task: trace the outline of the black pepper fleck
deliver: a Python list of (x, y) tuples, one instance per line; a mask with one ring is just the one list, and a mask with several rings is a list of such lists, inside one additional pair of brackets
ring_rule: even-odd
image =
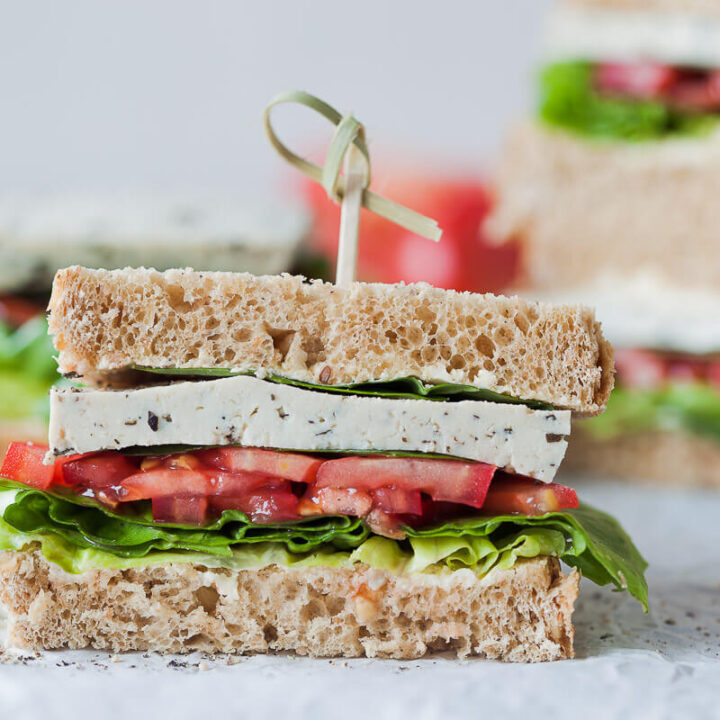
[(153, 432), (157, 432), (159, 425), (159, 420), (157, 415), (151, 411), (148, 411), (148, 417), (147, 421), (148, 425)]

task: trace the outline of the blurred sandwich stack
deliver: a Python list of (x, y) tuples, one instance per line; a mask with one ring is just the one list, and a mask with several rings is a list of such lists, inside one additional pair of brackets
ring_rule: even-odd
[(275, 274), (292, 269), (310, 223), (304, 211), (285, 207), (281, 211), (270, 204), (249, 207), (230, 197), (198, 196), (189, 197), (128, 194), (101, 196), (77, 195), (5, 196), (0, 201), (0, 399), (0, 456), (11, 438), (47, 442), (48, 390), (58, 377), (44, 314), (55, 270), (76, 263), (91, 267), (116, 268), (132, 265), (164, 269), (189, 266), (205, 270), (247, 271), (256, 274)]
[(505, 148), (496, 182), (496, 207), (485, 229), (497, 239), (519, 241), (525, 255), (520, 290), (543, 298), (594, 304), (607, 336), (616, 347), (617, 384), (604, 416), (583, 423), (570, 447), (566, 467), (575, 471), (641, 478), (649, 481), (720, 487), (720, 147), (720, 4), (696, 0), (565, 0), (558, 3), (548, 25), (546, 59), (540, 75), (540, 99), (536, 116), (514, 131)]

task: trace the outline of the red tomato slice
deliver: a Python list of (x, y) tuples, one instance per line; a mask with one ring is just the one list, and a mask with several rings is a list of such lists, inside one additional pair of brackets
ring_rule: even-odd
[(649, 388), (658, 386), (666, 378), (666, 365), (662, 358), (651, 351), (639, 349), (616, 349), (615, 356), (615, 362), (618, 379), (626, 386), (630, 388)]
[(28, 321), (44, 312), (44, 307), (18, 297), (8, 296), (0, 296), (0, 321), (14, 328), (18, 328)]
[(673, 106), (681, 110), (690, 111), (711, 112), (720, 108), (720, 71), (715, 70), (711, 72), (693, 73), (688, 73), (675, 84), (667, 94), (667, 100)]
[(401, 490), (426, 492), (433, 500), (458, 503), (478, 508), (482, 506), (496, 468), (486, 463), (433, 459), (381, 457), (377, 458), (350, 457), (324, 462), (317, 473), (316, 487), (353, 488), (358, 490), (371, 491), (390, 486)]
[(117, 491), (118, 499), (124, 502), (161, 497), (215, 495), (237, 496), (259, 487), (270, 485), (282, 487), (281, 483), (258, 473), (228, 473), (216, 470), (195, 470), (176, 468), (165, 468), (161, 467), (132, 475), (124, 479)]
[[(433, 177), (395, 168), (383, 176), (383, 169), (374, 167), (374, 180), (386, 196), (423, 214), (436, 219), (443, 230), (442, 242), (435, 244), (412, 234), (363, 209), (360, 233), (357, 278), (374, 282), (425, 281), (447, 288), (487, 292), (497, 292), (510, 286), (520, 268), (520, 247), (517, 242), (498, 245), (484, 235), (483, 225), (492, 203), (488, 187), (473, 177), (442, 177), (442, 169)], [(313, 182), (306, 182), (305, 193), (314, 216), (310, 244), (332, 262), (336, 260), (340, 211), (337, 204), (328, 199), (322, 187)]]
[(636, 63), (599, 63), (595, 68), (595, 85), (602, 92), (626, 96), (638, 99), (652, 99), (661, 97), (666, 91), (670, 89), (679, 77), (679, 73), (671, 67), (656, 63), (648, 62)]
[(372, 492), (373, 506), (387, 514), (412, 515), (421, 515), (423, 511), (422, 497), (420, 491), (409, 491), (391, 487), (380, 488)]
[(316, 487), (310, 489), (300, 503), (299, 512), (304, 515), (347, 515), (359, 517), (363, 517), (370, 512), (373, 502), (369, 493), (352, 488), (344, 489), (328, 487), (320, 488)]
[(98, 454), (65, 459), (60, 466), (60, 471), (64, 484), (88, 488), (106, 488), (118, 485), (126, 478), (138, 472), (137, 465), (130, 461), (126, 456), (116, 452), (104, 452)]
[(528, 478), (503, 476), (494, 479), (482, 508), (483, 514), (490, 515), (513, 513), (528, 515), (539, 515), (549, 512), (578, 507), (579, 503), (575, 490), (564, 485), (553, 483), (541, 483)]
[(43, 460), (49, 449), (48, 446), (27, 442), (11, 442), (6, 452), (0, 472), (0, 476), (39, 489), (45, 490), (52, 484), (54, 476), (54, 465), (43, 465)]
[(275, 523), (291, 521), (299, 519), (298, 506), (299, 500), (297, 496), (292, 493), (289, 483), (284, 483), (283, 486), (269, 487), (262, 487), (239, 496), (226, 496), (210, 498), (212, 508), (217, 511), (233, 509), (245, 512), (254, 523)]
[(206, 474), (198, 471), (179, 469), (164, 469), (160, 469), (137, 473), (125, 478), (117, 489), (117, 496), (120, 501), (125, 502), (163, 497), (170, 498), (176, 496), (203, 496), (208, 494), (210, 481)]
[(720, 362), (714, 361), (709, 364), (707, 372), (707, 378), (709, 383), (716, 389), (720, 390)]
[(311, 484), (314, 480), (318, 469), (323, 461), (307, 455), (254, 448), (246, 448), (232, 447), (230, 448), (219, 448), (198, 452), (197, 455), (201, 461), (208, 465), (232, 472), (242, 471), (260, 473), (280, 479)]
[(153, 498), (152, 503), (153, 519), (157, 522), (197, 525), (202, 525), (207, 521), (208, 511), (208, 498), (200, 496), (191, 497), (161, 497)]

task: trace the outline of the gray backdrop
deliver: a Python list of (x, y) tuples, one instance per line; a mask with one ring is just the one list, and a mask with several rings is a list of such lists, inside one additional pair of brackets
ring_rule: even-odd
[[(451, 0), (279, 1), (78, 0), (59, 3), (52, 0), (3, 1), (0, 28), (0, 192), (87, 189), (219, 189), (255, 196), (276, 188), (285, 171), (261, 136), (260, 113), (265, 101), (278, 90), (299, 87), (315, 92), (342, 109), (351, 107), (366, 124), (377, 155), (450, 162), (481, 169), (491, 160), (507, 123), (531, 105), (533, 75), (541, 20), (550, 0)], [(278, 116), (282, 131), (303, 148), (322, 139), (323, 123), (291, 110)]]

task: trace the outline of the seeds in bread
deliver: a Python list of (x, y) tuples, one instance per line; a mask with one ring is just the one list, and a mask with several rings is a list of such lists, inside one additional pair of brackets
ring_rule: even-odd
[(189, 270), (155, 271), (141, 268), (110, 271), (73, 267), (57, 272), (50, 304), (50, 330), (54, 334), (61, 373), (76, 373), (96, 380), (133, 365), (188, 368), (229, 368), (275, 373), (295, 379), (324, 384), (344, 384), (415, 376), (424, 380), (471, 384), (525, 399), (533, 399), (592, 415), (603, 410), (613, 382), (612, 353), (591, 310), (580, 306), (553, 306), (506, 297), (441, 290), (425, 284), (395, 285), (356, 283), (346, 290), (320, 281), (305, 284), (300, 277), (196, 272)]
[(40, 551), (0, 553), (0, 599), (9, 609), (9, 643), (26, 648), (91, 647), (115, 651), (144, 650), (167, 652), (194, 651), (248, 653), (290, 650), (300, 655), (415, 659), (430, 651), (452, 650), (462, 657), (473, 655), (519, 662), (556, 660), (573, 656), (572, 612), (578, 589), (579, 573), (562, 574), (557, 559), (544, 557), (518, 563), (512, 570), (495, 570), (481, 580), (469, 570), (456, 571), (450, 576), (421, 575), (405, 577), (360, 565), (356, 569), (319, 567), (297, 569), (271, 566), (256, 570), (233, 571), (186, 564), (160, 565), (128, 570), (94, 570), (79, 576), (68, 575), (46, 561)]

